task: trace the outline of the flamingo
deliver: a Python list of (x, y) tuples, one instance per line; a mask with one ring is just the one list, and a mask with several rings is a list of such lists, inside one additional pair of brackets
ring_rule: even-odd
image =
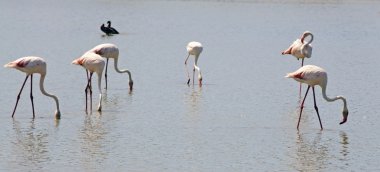
[(93, 49), (89, 50), (89, 52), (92, 52), (97, 54), (107, 59), (106, 64), (105, 74), (106, 90), (107, 88), (107, 74), (108, 62), (110, 58), (113, 58), (114, 60), (114, 67), (117, 73), (127, 73), (129, 77), (129, 83), (130, 91), (132, 91), (133, 87), (133, 82), (132, 78), (131, 73), (128, 69), (121, 70), (118, 68), (118, 64), (119, 50), (117, 46), (113, 44), (107, 43), (105, 44), (101, 44), (94, 47)]
[[(86, 69), (87, 83), (85, 90), (86, 98), (86, 113), (87, 111), (87, 100), (88, 90), (90, 93), (90, 109), (92, 109), (92, 86), (91, 82), (93, 73), (97, 73), (98, 77), (99, 100), (98, 109), (96, 110), (101, 111), (102, 106), (101, 105), (102, 96), (101, 87), (101, 78), (105, 63), (101, 56), (98, 55), (94, 53), (88, 52), (73, 61), (72, 60), (72, 64), (80, 65)], [(90, 72), (90, 74), (87, 73)]]
[(45, 60), (40, 57), (30, 56), (26, 56), (28, 57), (23, 57), (4, 65), (4, 67), (13, 68), (14, 68), (23, 72), (26, 73), (26, 77), (21, 88), (17, 97), (16, 103), (12, 114), (12, 118), (13, 118), (23, 89), (28, 78), (30, 77), (31, 88), (30, 93), (30, 97), (32, 105), (33, 114), (33, 118), (35, 118), (34, 104), (33, 100), (32, 89), (33, 74), (35, 73), (39, 73), (40, 75), (40, 89), (42, 93), (46, 96), (53, 98), (56, 104), (56, 108), (55, 115), (56, 119), (60, 119), (61, 115), (59, 107), (59, 102), (58, 98), (54, 95), (46, 92), (44, 88), (44, 81), (46, 74), (46, 64)]
[(111, 27), (111, 21), (107, 21), (108, 26), (107, 26), (112, 32), (112, 34), (119, 34), (119, 33), (115, 28)]
[(198, 42), (192, 41), (193, 42), (189, 42), (186, 48), (188, 53), (188, 55), (185, 61), (185, 65), (187, 73), (188, 79), (187, 84), (191, 83), (190, 82), (190, 77), (187, 68), (187, 62), (190, 55), (194, 55), (195, 58), (193, 72), (193, 85), (194, 83), (195, 68), (196, 69), (198, 70), (198, 74), (199, 84), (201, 87), (202, 83), (202, 78), (201, 71), (198, 65), (197, 64), (199, 57), (203, 49), (203, 48), (202, 44)]
[[(295, 40), (290, 47), (282, 52), (282, 55), (289, 54), (293, 55), (295, 57), (299, 60), (300, 59), (302, 59), (301, 66), (303, 66), (305, 56), (306, 58), (310, 58), (312, 54), (312, 47), (311, 43), (313, 40), (313, 34), (309, 31), (305, 31), (302, 35), (300, 39)], [(310, 41), (309, 41), (305, 43), (304, 40), (307, 36), (311, 36)]]
[(314, 107), (317, 113), (321, 129), (322, 130), (323, 129), (321, 121), (316, 103), (314, 87), (315, 85), (319, 85), (321, 87), (322, 91), (322, 95), (325, 100), (329, 102), (331, 102), (335, 101), (339, 99), (343, 101), (343, 109), (342, 113), (343, 115), (343, 119), (340, 123), (340, 124), (344, 124), (347, 120), (348, 114), (347, 104), (346, 99), (342, 96), (337, 96), (333, 98), (331, 98), (327, 97), (326, 93), (327, 81), (327, 74), (325, 70), (317, 66), (311, 65), (305, 65), (297, 70), (297, 71), (290, 73), (289, 73), (284, 77), (291, 78), (301, 83), (304, 83), (308, 85), (306, 92), (300, 107), (300, 111), (299, 118), (297, 126), (297, 130), (299, 129), (299, 125), (303, 108), (304, 108), (304, 103), (310, 87), (312, 87), (313, 93), (314, 103)]

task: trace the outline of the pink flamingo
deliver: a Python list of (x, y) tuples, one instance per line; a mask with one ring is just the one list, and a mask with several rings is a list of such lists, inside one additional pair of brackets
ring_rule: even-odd
[[(101, 105), (102, 96), (101, 87), (101, 78), (105, 63), (101, 56), (97, 54), (89, 52), (88, 52), (83, 55), (77, 59), (76, 59), (71, 63), (73, 64), (80, 65), (84, 68), (86, 69), (87, 83), (85, 90), (86, 98), (86, 113), (87, 111), (87, 100), (88, 90), (90, 94), (90, 109), (92, 109), (92, 86), (91, 82), (93, 73), (97, 73), (98, 77), (98, 81), (99, 97), (98, 111), (101, 111), (102, 106)], [(87, 73), (90, 72), (90, 74)]]
[(133, 82), (132, 78), (131, 73), (128, 69), (121, 70), (118, 68), (118, 64), (119, 50), (117, 46), (113, 44), (107, 43), (105, 44), (101, 44), (94, 47), (93, 49), (89, 50), (89, 52), (92, 52), (97, 54), (107, 59), (106, 64), (105, 74), (106, 90), (107, 88), (107, 76), (108, 60), (111, 58), (115, 59), (114, 60), (114, 67), (117, 73), (127, 73), (129, 76), (129, 82), (130, 92), (133, 88)]
[(197, 64), (199, 57), (203, 49), (202, 44), (198, 42), (192, 41), (193, 42), (189, 42), (186, 48), (187, 48), (188, 55), (185, 61), (185, 65), (187, 73), (188, 79), (187, 84), (191, 83), (190, 82), (190, 77), (187, 68), (187, 61), (190, 55), (194, 55), (195, 57), (193, 72), (193, 85), (194, 83), (195, 68), (196, 69), (198, 70), (198, 74), (199, 84), (201, 87), (202, 83), (202, 78), (201, 71)]
[(54, 95), (46, 92), (44, 88), (44, 81), (46, 74), (46, 63), (43, 58), (31, 56), (26, 56), (28, 57), (23, 57), (4, 65), (4, 67), (13, 68), (14, 68), (23, 72), (26, 73), (26, 77), (21, 88), (17, 97), (16, 103), (12, 114), (12, 118), (13, 118), (23, 89), (27, 80), (30, 75), (30, 84), (31, 82), (30, 89), (31, 87), (30, 93), (30, 97), (32, 105), (33, 114), (33, 118), (35, 118), (34, 104), (33, 100), (32, 89), (33, 74), (35, 73), (39, 73), (40, 75), (40, 89), (42, 93), (46, 96), (53, 98), (56, 104), (56, 108), (55, 115), (56, 119), (60, 119), (61, 115), (59, 108), (59, 103), (58, 98)]
[(323, 129), (321, 121), (316, 103), (314, 87), (315, 85), (319, 85), (321, 87), (322, 91), (322, 95), (325, 100), (329, 102), (331, 102), (335, 101), (339, 99), (343, 101), (343, 120), (339, 123), (341, 124), (345, 123), (347, 121), (348, 113), (347, 105), (346, 100), (343, 96), (337, 96), (333, 98), (331, 98), (327, 97), (326, 93), (327, 81), (327, 74), (325, 70), (317, 66), (311, 65), (305, 65), (297, 70), (297, 71), (290, 73), (285, 76), (288, 78), (292, 78), (298, 82), (308, 84), (308, 87), (300, 107), (300, 111), (299, 118), (297, 126), (297, 130), (298, 130), (301, 117), (302, 111), (304, 107), (304, 103), (310, 87), (312, 87), (313, 93), (314, 103), (314, 107), (317, 113), (321, 129)]
[[(301, 59), (302, 59), (301, 66), (303, 66), (305, 56), (306, 58), (310, 58), (312, 54), (312, 47), (311, 43), (313, 40), (313, 34), (309, 31), (305, 31), (302, 35), (300, 39), (295, 40), (290, 47), (282, 52), (283, 56), (285, 54), (290, 54), (297, 58), (298, 60)], [(307, 36), (311, 36), (310, 41), (309, 41), (305, 43), (304, 40)]]

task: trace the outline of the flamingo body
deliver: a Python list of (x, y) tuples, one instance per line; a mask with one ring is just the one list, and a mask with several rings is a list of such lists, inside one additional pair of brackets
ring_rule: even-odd
[(346, 99), (342, 96), (337, 96), (333, 98), (329, 98), (326, 94), (327, 80), (327, 72), (323, 69), (320, 67), (312, 65), (306, 65), (291, 73), (289, 73), (285, 76), (288, 78), (292, 78), (301, 83), (304, 83), (308, 85), (308, 87), (301, 105), (300, 108), (301, 108), (300, 113), (297, 129), (298, 129), (299, 123), (301, 117), (303, 106), (305, 100), (310, 87), (312, 87), (313, 91), (314, 101), (314, 107), (318, 115), (318, 116), (320, 123), (321, 129), (323, 129), (321, 121), (319, 117), (319, 114), (315, 99), (314, 87), (315, 85), (319, 85), (321, 87), (322, 91), (322, 95), (325, 100), (329, 102), (335, 101), (339, 99), (343, 101), (343, 110), (342, 112), (343, 116), (343, 120), (339, 123), (341, 124), (345, 123), (347, 121), (348, 113), (347, 104)]
[[(302, 35), (300, 39), (295, 40), (290, 47), (282, 52), (283, 56), (285, 54), (290, 54), (297, 58), (298, 59), (310, 58), (312, 54), (312, 47), (311, 43), (313, 40), (313, 35), (311, 32), (307, 31), (305, 31)], [(311, 40), (305, 43), (304, 40), (307, 36), (311, 36)], [(302, 61), (302, 65), (303, 67), (303, 63)]]
[(60, 111), (59, 106), (59, 102), (58, 98), (54, 95), (46, 92), (44, 88), (44, 81), (46, 74), (46, 70), (47, 66), (45, 61), (43, 58), (34, 56), (26, 56), (28, 57), (23, 57), (11, 62), (10, 62), (3, 66), (9, 68), (14, 68), (23, 72), (27, 75), (18, 95), (17, 98), (16, 104), (13, 111), (12, 117), (13, 117), (17, 108), (18, 102), (23, 89), (26, 82), (30, 75), (31, 81), (31, 90), (30, 97), (32, 102), (33, 114), (33, 118), (35, 117), (34, 110), (34, 105), (32, 91), (32, 82), (33, 74), (37, 73), (41, 75), (40, 78), (40, 89), (43, 94), (54, 99), (56, 104), (56, 109), (57, 107), (55, 114), (56, 119), (60, 119), (61, 114)]
[(107, 59), (106, 64), (105, 78), (106, 82), (106, 90), (107, 88), (107, 77), (108, 61), (110, 58), (114, 59), (114, 67), (117, 73), (127, 73), (129, 77), (129, 86), (131, 91), (133, 88), (133, 82), (132, 78), (131, 73), (128, 69), (124, 69), (120, 70), (118, 66), (119, 49), (118, 48), (116, 45), (109, 43), (104, 43), (106, 44), (101, 44), (96, 46), (87, 52), (90, 52), (95, 53)]
[[(101, 56), (97, 54), (89, 52), (87, 52), (79, 58), (74, 60), (72, 63), (73, 64), (79, 65), (86, 69), (87, 77), (88, 80), (87, 85), (85, 90), (86, 96), (86, 112), (87, 110), (87, 93), (89, 89), (90, 95), (90, 109), (92, 106), (92, 88), (91, 84), (92, 74), (95, 72), (98, 76), (98, 82), (99, 98), (98, 111), (101, 111), (102, 106), (101, 105), (102, 96), (101, 87), (101, 78), (105, 63)], [(88, 75), (88, 72), (90, 72), (90, 75)]]
[[(201, 70), (198, 65), (198, 60), (200, 55), (203, 50), (203, 47), (201, 43), (200, 42), (192, 41), (193, 42), (189, 42), (186, 47), (188, 54), (188, 55), (185, 61), (185, 65), (187, 68), (187, 61), (190, 55), (193, 55), (195, 57), (193, 73), (193, 85), (194, 83), (194, 78), (195, 68), (198, 72), (198, 77), (200, 87), (202, 84), (202, 77)], [(189, 84), (190, 80), (190, 78), (189, 73), (187, 73), (188, 77), (188, 81), (187, 84)], [(187, 69), (185, 70), (187, 71)]]

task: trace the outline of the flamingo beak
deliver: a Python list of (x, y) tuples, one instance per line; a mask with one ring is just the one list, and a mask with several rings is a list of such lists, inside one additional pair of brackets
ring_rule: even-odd
[(199, 85), (202, 86), (202, 78), (200, 78), (199, 81)]
[(130, 81), (129, 83), (130, 91), (132, 91), (133, 87), (133, 81)]
[(343, 119), (340, 123), (340, 124), (344, 124), (347, 120), (348, 116), (348, 111), (343, 111)]

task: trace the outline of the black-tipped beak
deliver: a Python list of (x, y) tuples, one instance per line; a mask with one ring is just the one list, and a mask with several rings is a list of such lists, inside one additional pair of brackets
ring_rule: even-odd
[(342, 118), (344, 119), (340, 122), (340, 125), (345, 123), (347, 121), (347, 117), (346, 118)]
[(133, 89), (133, 82), (129, 82), (129, 87), (131, 92)]
[(340, 125), (345, 123), (347, 121), (348, 115), (348, 111), (343, 111), (343, 119), (340, 123)]

